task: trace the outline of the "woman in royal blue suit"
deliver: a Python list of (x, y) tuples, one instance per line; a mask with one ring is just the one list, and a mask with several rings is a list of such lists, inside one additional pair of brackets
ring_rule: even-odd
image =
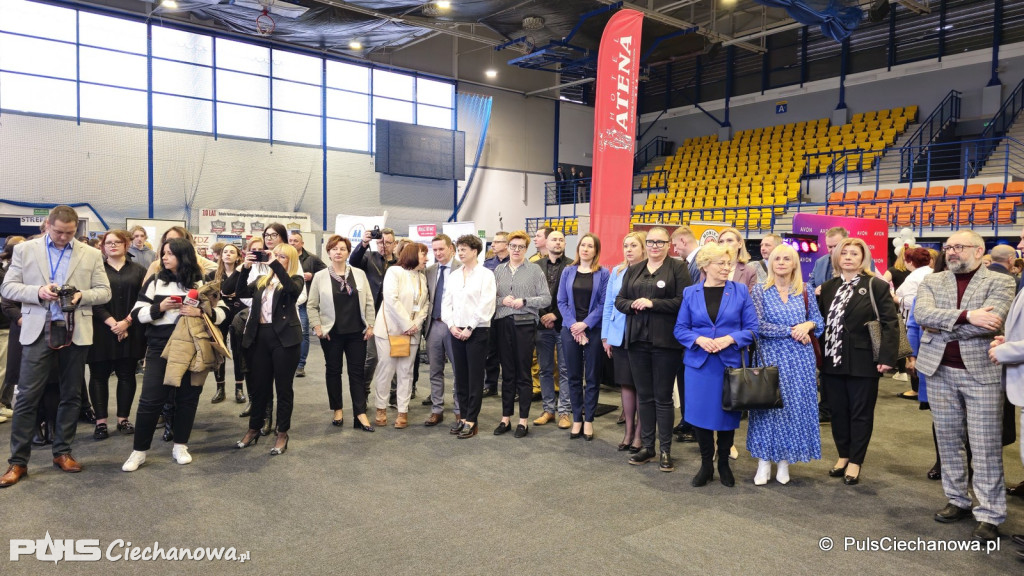
[[(603, 307), (609, 271), (599, 264), (600, 252), (600, 240), (594, 234), (584, 234), (578, 242), (576, 259), (562, 271), (557, 297), (557, 305), (563, 319), (561, 335), (565, 358), (562, 368), (567, 370), (573, 416), (573, 422), (570, 439), (579, 438), (581, 431), (587, 441), (593, 440), (593, 420), (598, 401), (600, 382), (602, 344), (600, 335), (603, 316)], [(585, 394), (583, 383), (584, 375), (586, 379)]]
[(682, 303), (674, 330), (675, 337), (684, 347), (685, 380), (689, 383), (685, 391), (685, 421), (693, 425), (700, 446), (701, 468), (690, 483), (695, 487), (703, 486), (713, 478), (713, 462), (715, 453), (714, 432), (718, 433), (717, 444), (719, 476), (722, 484), (731, 487), (735, 482), (729, 463), (729, 454), (740, 419), (740, 412), (722, 410), (722, 388), (725, 367), (739, 367), (744, 349), (751, 344), (758, 327), (757, 314), (746, 286), (727, 279), (736, 261), (736, 250), (726, 245), (709, 244), (701, 248), (696, 258), (705, 280), (684, 290)]

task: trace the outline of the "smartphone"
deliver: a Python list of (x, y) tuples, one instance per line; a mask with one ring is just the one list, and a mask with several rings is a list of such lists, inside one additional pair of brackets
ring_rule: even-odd
[(254, 251), (255, 257), (255, 261), (263, 263), (270, 261), (270, 251), (263, 250), (261, 251)]
[(180, 304), (182, 303), (182, 298), (181, 296), (171, 295), (173, 296), (168, 296), (167, 299), (175, 303)]

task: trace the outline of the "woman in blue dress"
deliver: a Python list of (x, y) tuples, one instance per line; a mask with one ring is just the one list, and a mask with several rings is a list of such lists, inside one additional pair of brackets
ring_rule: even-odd
[(824, 329), (824, 323), (812, 292), (802, 281), (799, 268), (799, 255), (792, 247), (783, 244), (773, 249), (768, 259), (768, 276), (765, 282), (754, 287), (752, 298), (758, 316), (759, 336), (758, 346), (763, 365), (777, 366), (779, 370), (780, 389), (784, 408), (768, 410), (751, 410), (749, 414), (747, 448), (759, 461), (753, 484), (765, 485), (770, 477), (772, 461), (777, 463), (777, 481), (782, 484), (790, 482), (789, 463), (821, 459), (821, 444), (818, 416), (815, 356), (811, 339), (820, 336)]
[(729, 463), (729, 456), (741, 415), (740, 411), (723, 411), (722, 406), (723, 376), (726, 367), (738, 367), (758, 328), (758, 319), (746, 285), (727, 280), (736, 262), (736, 250), (730, 246), (718, 244), (705, 244), (697, 254), (696, 262), (706, 280), (685, 289), (674, 329), (674, 337), (685, 347), (685, 421), (694, 427), (701, 453), (701, 468), (690, 483), (695, 487), (704, 486), (713, 476), (713, 462), (715, 454), (715, 431), (717, 436), (718, 469), (721, 483), (728, 488), (736, 484)]

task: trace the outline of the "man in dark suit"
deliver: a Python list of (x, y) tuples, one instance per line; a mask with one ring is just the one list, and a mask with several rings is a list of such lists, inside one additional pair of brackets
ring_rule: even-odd
[[(429, 298), (430, 310), (425, 323), (425, 334), (430, 372), (430, 394), (423, 404), (432, 406), (431, 414), (425, 422), (425, 426), (435, 426), (444, 421), (444, 373), (445, 361), (452, 358), (451, 335), (448, 327), (441, 319), (441, 303), (450, 274), (461, 267), (461, 263), (454, 258), (455, 248), (449, 236), (440, 233), (431, 240), (435, 263), (425, 269)], [(454, 392), (456, 384), (453, 374), (453, 392), (455, 423), (461, 419), (457, 396)]]
[[(59, 374), (60, 396), (53, 447), (54, 465), (66, 472), (80, 472), (82, 468), (70, 453), (80, 409), (86, 357), (93, 338), (92, 306), (107, 303), (112, 296), (100, 251), (74, 239), (78, 224), (78, 215), (71, 207), (62, 205), (52, 209), (47, 220), (47, 231), (42, 237), (22, 243), (15, 247), (10, 265), (0, 290), (3, 299), (22, 302), (22, 325), (20, 339), (23, 349), (21, 372), (10, 437), (11, 453), (8, 470), (0, 479), (0, 487), (9, 487), (26, 475), (38, 406), (52, 369), (56, 367)], [(75, 291), (70, 298), (70, 308), (63, 306), (58, 292), (66, 285)]]
[(987, 267), (990, 271), (1002, 274), (1011, 275), (1010, 268), (1013, 261), (1016, 257), (1016, 251), (1008, 245), (1000, 244), (993, 247), (989, 253), (992, 259), (992, 263)]
[[(388, 267), (395, 264), (397, 260), (393, 253), (395, 242), (394, 229), (384, 228), (381, 231), (382, 238), (375, 241), (377, 251), (368, 250), (371, 240), (371, 231), (365, 231), (361, 242), (353, 248), (349, 261), (351, 265), (364, 271), (373, 293), (375, 312), (380, 310), (382, 302), (382, 289), (384, 276)], [(367, 343), (367, 352), (364, 367), (364, 373), (367, 392), (373, 379), (377, 363), (377, 353), (374, 340), (370, 339)]]
[(998, 527), (1006, 518), (1006, 496), (1003, 472), (1001, 435), (1004, 392), (1000, 383), (1001, 369), (988, 359), (989, 343), (1000, 333), (1015, 292), (1013, 277), (988, 271), (980, 264), (985, 250), (983, 239), (973, 231), (965, 230), (953, 234), (943, 248), (946, 255), (947, 270), (926, 276), (920, 286), (915, 305), (915, 319), (923, 330), (916, 368), (928, 378), (928, 392), (942, 468), (942, 482), (948, 505), (935, 514), (935, 520), (944, 523), (955, 522), (972, 515), (964, 440), (968, 439), (973, 457), (973, 488), (979, 504), (972, 511), (977, 524), (973, 534), (976, 540), (991, 541), (999, 538)]

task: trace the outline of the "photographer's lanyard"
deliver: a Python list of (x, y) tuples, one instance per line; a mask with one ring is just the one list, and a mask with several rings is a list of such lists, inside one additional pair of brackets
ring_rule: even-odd
[[(54, 306), (61, 317), (65, 319), (66, 323), (65, 341), (63, 345), (54, 346), (52, 339), (52, 332), (48, 329), (48, 345), (51, 349), (58, 350), (69, 346), (73, 342), (74, 320), (73, 314), (70, 319), (66, 317), (60, 307), (59, 300), (50, 304), (52, 321), (54, 314)], [(52, 239), (47, 237), (48, 241), (46, 247), (47, 258), (50, 269), (50, 280), (51, 284), (56, 283), (56, 276), (65, 254), (71, 246), (70, 242), (61, 249), (57, 262), (53, 263), (51, 251), (51, 247), (55, 247), (52, 243)]]

